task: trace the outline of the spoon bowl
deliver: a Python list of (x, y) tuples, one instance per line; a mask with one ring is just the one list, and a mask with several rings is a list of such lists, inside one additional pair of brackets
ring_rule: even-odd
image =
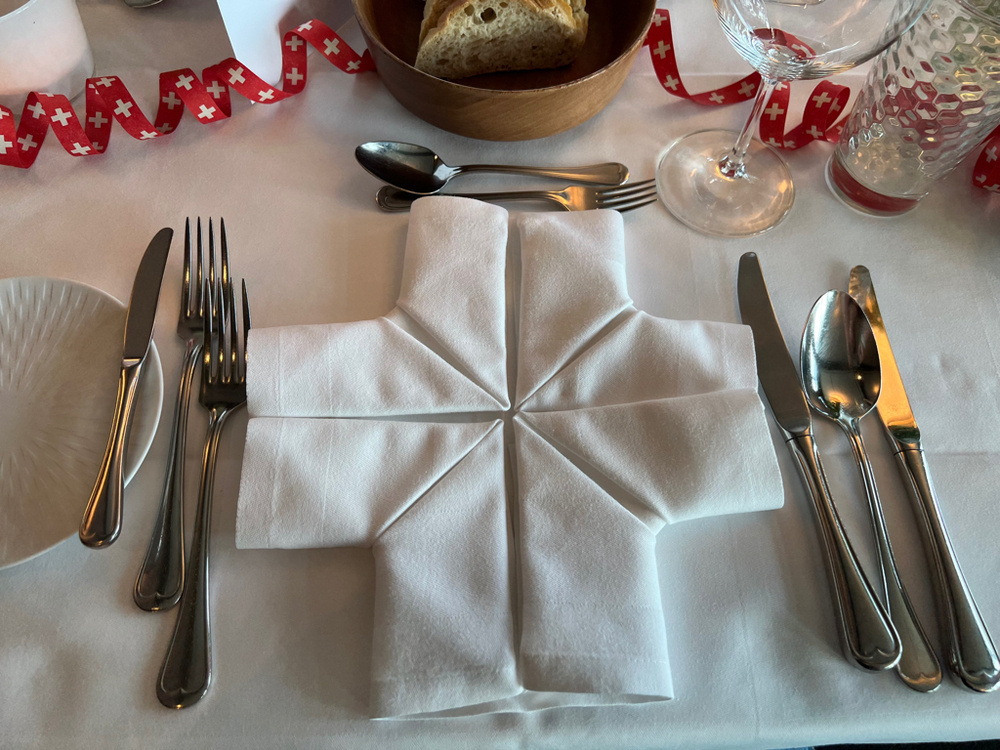
[(914, 612), (898, 573), (873, 472), (859, 427), (859, 421), (876, 407), (881, 387), (881, 364), (873, 330), (862, 309), (852, 297), (840, 291), (829, 291), (816, 302), (811, 312), (803, 334), (800, 363), (804, 389), (810, 404), (814, 410), (839, 424), (849, 438), (854, 456), (861, 473), (868, 502), (883, 590), (891, 620), (898, 632), (902, 651), (896, 670), (901, 680), (914, 691), (927, 692), (935, 690), (943, 680), (941, 666)]
[(806, 394), (811, 406), (821, 414), (835, 420), (847, 417), (859, 420), (869, 413), (877, 404), (881, 383), (881, 368), (873, 331), (863, 311), (849, 295), (838, 291), (831, 291), (821, 297), (815, 304), (811, 312), (803, 335), (801, 369)]

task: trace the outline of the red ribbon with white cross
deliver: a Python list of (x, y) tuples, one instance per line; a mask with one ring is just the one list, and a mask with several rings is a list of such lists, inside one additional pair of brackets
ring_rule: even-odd
[[(801, 123), (786, 133), (785, 129), (791, 89), (787, 83), (779, 83), (770, 98), (761, 118), (759, 132), (762, 141), (782, 149), (798, 149), (817, 139), (837, 143), (845, 121), (836, 119), (843, 113), (850, 96), (850, 88), (824, 80), (816, 86), (805, 105)], [(674, 50), (669, 12), (664, 9), (657, 9), (646, 41), (658, 81), (668, 93), (702, 104), (715, 106), (746, 101), (755, 98), (761, 77), (755, 72), (733, 83), (720, 88), (695, 94), (690, 93), (682, 82)], [(991, 135), (974, 169), (974, 182), (977, 186), (1000, 193), (1000, 127)]]
[[(360, 56), (329, 27), (314, 19), (283, 35), (281, 88), (274, 88), (232, 57), (203, 70), (201, 78), (187, 68), (160, 74), (160, 103), (153, 122), (145, 116), (120, 78), (113, 76), (87, 79), (84, 123), (80, 121), (66, 96), (30, 92), (17, 127), (11, 110), (0, 105), (0, 165), (28, 168), (33, 164), (50, 126), (65, 150), (75, 157), (104, 152), (109, 142), (112, 117), (135, 139), (152, 141), (175, 130), (186, 108), (201, 123), (217, 122), (231, 117), (231, 89), (255, 103), (277, 103), (302, 91), (306, 86), (307, 42), (341, 70), (351, 75), (375, 69), (369, 51)], [(798, 149), (815, 140), (837, 141), (844, 122), (835, 122), (849, 100), (848, 88), (824, 80), (816, 86), (805, 107), (801, 124), (785, 133), (789, 96), (788, 84), (780, 84), (770, 98), (760, 121), (760, 139), (780, 148)], [(662, 9), (656, 11), (647, 41), (658, 81), (670, 93), (705, 105), (721, 105), (751, 100), (756, 94), (761, 78), (756, 72), (726, 86), (707, 92), (692, 94), (683, 86), (674, 52), (669, 12)], [(979, 187), (1000, 193), (1000, 127), (987, 143), (974, 168), (974, 181)]]
[(28, 168), (32, 165), (50, 127), (67, 152), (75, 156), (86, 156), (105, 151), (109, 141), (112, 117), (131, 136), (140, 140), (153, 140), (172, 132), (180, 122), (185, 108), (201, 123), (219, 122), (231, 116), (231, 89), (253, 102), (269, 104), (281, 101), (301, 92), (306, 85), (307, 43), (317, 49), (327, 60), (346, 73), (355, 74), (375, 69), (369, 52), (359, 55), (325, 24), (313, 19), (284, 35), (282, 51), (282, 88), (273, 87), (232, 57), (203, 70), (201, 78), (188, 68), (162, 73), (159, 80), (160, 102), (153, 122), (148, 119), (118, 76), (93, 77), (87, 81), (84, 124), (80, 122), (66, 96), (31, 92), (26, 99), (19, 126), (15, 127), (12, 111), (0, 106), (0, 165)]

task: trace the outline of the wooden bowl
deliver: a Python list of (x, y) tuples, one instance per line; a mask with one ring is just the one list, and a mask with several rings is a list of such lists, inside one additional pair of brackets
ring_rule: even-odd
[(500, 141), (527, 140), (566, 131), (599, 113), (619, 91), (646, 36), (654, 14), (656, 0), (588, 0), (589, 28), (586, 44), (575, 62), (560, 69), (490, 74), (453, 81), (439, 79), (414, 68), (424, 5), (423, 0), (353, 0), (356, 15), (383, 84), (404, 107), (432, 125), (467, 137)]

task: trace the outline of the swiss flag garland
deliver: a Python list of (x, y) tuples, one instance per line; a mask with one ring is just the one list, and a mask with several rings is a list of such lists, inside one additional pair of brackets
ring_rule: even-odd
[(86, 91), (86, 115), (84, 123), (80, 122), (66, 96), (31, 92), (26, 99), (19, 126), (15, 128), (12, 111), (0, 106), (0, 165), (28, 168), (33, 164), (50, 126), (63, 147), (73, 156), (85, 156), (103, 152), (108, 146), (112, 119), (116, 120), (130, 136), (140, 140), (160, 138), (176, 129), (186, 108), (199, 122), (208, 123), (227, 119), (231, 114), (231, 89), (253, 102), (276, 103), (301, 92), (306, 85), (307, 41), (341, 71), (352, 74), (375, 70), (369, 51), (360, 56), (329, 27), (314, 19), (285, 34), (282, 49), (282, 88), (274, 88), (232, 57), (204, 70), (200, 79), (190, 68), (161, 73), (159, 83), (160, 102), (153, 122), (147, 118), (121, 80), (115, 76), (88, 79)]
[[(359, 55), (330, 27), (314, 19), (283, 35), (281, 89), (271, 86), (232, 57), (205, 69), (200, 78), (189, 68), (160, 74), (158, 112), (151, 123), (120, 79), (114, 75), (88, 79), (85, 98), (86, 115), (82, 124), (66, 96), (32, 92), (27, 96), (19, 127), (15, 125), (12, 111), (0, 105), (0, 165), (29, 169), (35, 160), (50, 126), (66, 151), (74, 156), (87, 156), (106, 151), (114, 119), (134, 138), (147, 141), (165, 136), (177, 128), (185, 108), (201, 123), (218, 122), (231, 116), (231, 89), (253, 102), (272, 104), (298, 94), (306, 87), (307, 42), (339, 69), (351, 75), (375, 69), (369, 51)], [(837, 142), (844, 123), (836, 121), (849, 100), (849, 88), (823, 80), (816, 86), (805, 107), (801, 124), (785, 132), (790, 93), (788, 84), (778, 84), (759, 122), (762, 141), (783, 149), (798, 149), (815, 140)], [(649, 48), (657, 79), (667, 92), (706, 105), (721, 105), (749, 101), (755, 97), (761, 80), (756, 72), (724, 87), (692, 95), (682, 83), (675, 57), (669, 12), (658, 8), (645, 43)], [(1000, 193), (1000, 127), (987, 142), (974, 168), (973, 183), (986, 190)]]
[[(815, 140), (824, 140), (836, 144), (844, 125), (844, 119), (837, 123), (837, 117), (843, 113), (850, 96), (849, 88), (824, 80), (815, 87), (805, 107), (801, 124), (785, 133), (785, 126), (790, 96), (790, 87), (785, 83), (778, 84), (761, 117), (759, 132), (761, 140), (775, 147), (786, 149), (798, 149)], [(657, 9), (646, 41), (658, 81), (668, 93), (705, 105), (719, 105), (743, 102), (754, 98), (761, 80), (760, 74), (755, 72), (736, 82), (715, 90), (694, 94), (688, 91), (681, 80), (674, 50), (669, 12), (664, 9)], [(974, 168), (973, 182), (981, 188), (1000, 193), (1000, 127), (990, 137)]]

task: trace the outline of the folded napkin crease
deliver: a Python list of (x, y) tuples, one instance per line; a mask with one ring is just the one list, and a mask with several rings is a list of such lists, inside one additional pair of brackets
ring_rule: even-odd
[[(623, 218), (613, 211), (525, 215), (519, 219), (520, 279), (508, 272), (506, 211), (452, 196), (417, 200), (410, 219), (402, 288), (396, 309), (378, 321), (258, 330), (251, 332), (249, 422), (237, 521), (239, 547), (371, 547), (375, 561), (375, 621), (373, 637), (371, 712), (376, 717), (444, 715), (664, 700), (673, 696), (655, 538), (666, 524), (718, 515), (776, 508), (783, 502), (782, 484), (757, 388), (750, 329), (735, 324), (657, 319), (635, 309), (626, 290)], [(513, 323), (518, 357), (513, 399), (507, 395), (508, 282), (516, 284)]]

